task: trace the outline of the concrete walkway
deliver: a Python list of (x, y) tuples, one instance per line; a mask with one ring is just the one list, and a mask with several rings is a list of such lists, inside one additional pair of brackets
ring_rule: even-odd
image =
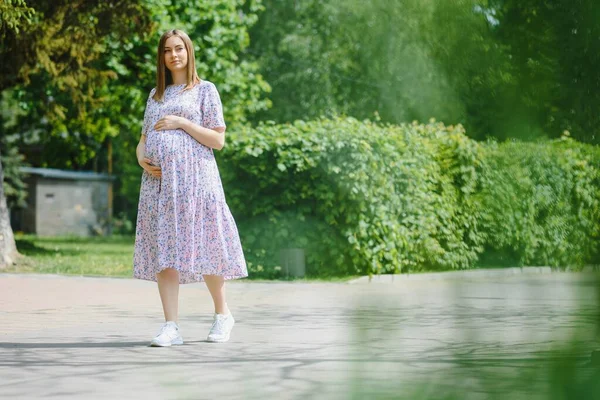
[[(503, 394), (500, 398), (547, 398), (544, 367), (557, 357), (550, 351), (575, 338), (579, 345), (564, 357), (588, 376), (599, 371), (588, 364), (591, 351), (600, 348), (596, 319), (599, 305), (594, 274), (560, 274), (448, 281), (439, 280), (386, 283), (280, 283), (232, 282), (229, 286), (229, 303), (238, 321), (229, 344), (212, 344), (204, 341), (211, 322), (211, 300), (204, 284), (183, 285), (180, 294), (180, 324), (186, 344), (170, 348), (151, 348), (146, 346), (161, 326), (162, 314), (156, 284), (139, 280), (0, 274), (0, 398), (121, 399), (255, 399), (440, 398), (442, 394), (461, 393), (460, 399), (486, 399), (490, 393)], [(525, 388), (512, 379), (525, 373), (530, 377)]]

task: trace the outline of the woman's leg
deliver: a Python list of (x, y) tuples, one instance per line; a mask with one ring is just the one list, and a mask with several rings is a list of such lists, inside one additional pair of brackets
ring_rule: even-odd
[(229, 340), (231, 331), (235, 323), (235, 321), (229, 310), (226, 302), (225, 289), (225, 282), (224, 277), (213, 275), (202, 275), (205, 281), (213, 299), (215, 310), (214, 320), (207, 338), (208, 342), (226, 342)]
[(157, 279), (159, 291), (163, 307), (164, 315), (166, 321), (178, 321), (178, 304), (179, 282), (179, 274), (177, 270), (173, 268), (168, 268), (157, 274)]
[(224, 314), (226, 315), (230, 313), (226, 302), (225, 285), (225, 281), (223, 276), (213, 275), (202, 275), (205, 281), (208, 289), (212, 297), (214, 304), (216, 314)]

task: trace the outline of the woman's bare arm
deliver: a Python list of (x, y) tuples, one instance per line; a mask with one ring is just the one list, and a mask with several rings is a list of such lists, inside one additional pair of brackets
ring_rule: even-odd
[(185, 131), (197, 141), (206, 146), (214, 149), (221, 150), (224, 146), (225, 138), (225, 127), (219, 127), (211, 129), (200, 126), (185, 118), (172, 115), (168, 115), (158, 121), (154, 127), (155, 130), (183, 129)]

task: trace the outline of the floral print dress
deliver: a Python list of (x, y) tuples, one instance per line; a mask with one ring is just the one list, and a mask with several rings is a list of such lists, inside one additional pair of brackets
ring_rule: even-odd
[(226, 202), (219, 173), (212, 149), (201, 144), (182, 129), (157, 131), (152, 129), (158, 120), (168, 115), (178, 115), (207, 128), (225, 127), (219, 94), (213, 83), (204, 80), (184, 92), (185, 85), (171, 85), (166, 88), (162, 102), (153, 100), (155, 89), (150, 92), (144, 116), (143, 132), (146, 136), (146, 157), (161, 168), (162, 178), (156, 178), (144, 171), (142, 175), (134, 252), (134, 278), (156, 281), (156, 274), (167, 268), (174, 268), (179, 271), (180, 284), (204, 281), (202, 275), (220, 275), (228, 279), (247, 277), (247, 269), (236, 225)]

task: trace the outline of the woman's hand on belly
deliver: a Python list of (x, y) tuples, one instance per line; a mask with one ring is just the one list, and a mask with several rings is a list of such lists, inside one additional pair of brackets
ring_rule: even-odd
[(161, 130), (170, 130), (183, 129), (184, 124), (188, 121), (187, 119), (179, 116), (173, 115), (168, 115), (157, 121), (158, 122), (154, 125), (154, 129), (158, 131)]
[(152, 165), (152, 163), (150, 159), (146, 157), (143, 158), (139, 159), (138, 160), (138, 161), (141, 167), (152, 176), (157, 178), (161, 178), (162, 175), (160, 167)]

